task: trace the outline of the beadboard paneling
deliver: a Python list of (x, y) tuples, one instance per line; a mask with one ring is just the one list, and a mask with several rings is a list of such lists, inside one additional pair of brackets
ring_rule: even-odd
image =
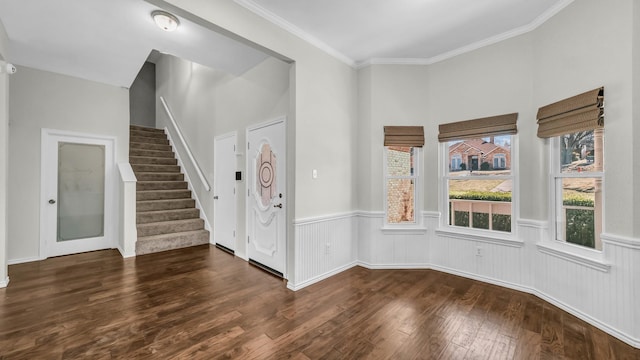
[(342, 215), (329, 216), (318, 219), (312, 219), (295, 222), (295, 279), (289, 279), (289, 287), (295, 291), (353, 266), (356, 261), (356, 247), (357, 235), (355, 217), (351, 214), (340, 214)]

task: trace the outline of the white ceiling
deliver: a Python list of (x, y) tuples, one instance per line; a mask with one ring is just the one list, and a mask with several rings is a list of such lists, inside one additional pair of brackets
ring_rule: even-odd
[[(234, 0), (239, 3), (353, 66), (371, 63), (431, 63), (532, 30), (574, 0)], [(158, 8), (150, 2), (163, 3), (151, 0), (0, 0), (0, 19), (4, 25), (10, 41), (9, 60), (17, 64), (79, 77), (118, 86), (129, 87), (149, 54), (154, 49), (237, 75), (241, 74), (265, 59), (268, 55), (183, 18), (179, 30), (169, 34), (156, 27), (149, 14)]]
[(0, 0), (0, 19), (4, 25), (9, 38), (9, 60), (17, 64), (74, 76), (118, 86), (129, 87), (149, 54), (154, 49), (234, 74), (240, 74), (264, 60), (268, 55), (181, 18), (181, 27), (176, 32), (168, 33), (158, 28), (149, 14), (158, 8), (150, 3), (140, 0)]
[(534, 29), (574, 0), (234, 0), (239, 4), (322, 48), (344, 61), (353, 65), (372, 63), (431, 63), (524, 33)]

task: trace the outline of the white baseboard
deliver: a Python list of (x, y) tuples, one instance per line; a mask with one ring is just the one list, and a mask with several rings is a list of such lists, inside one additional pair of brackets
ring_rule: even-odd
[(136, 256), (135, 252), (131, 253), (127, 253), (120, 247), (122, 246), (118, 246), (117, 249), (120, 253), (123, 258), (129, 258), (136, 257)]
[(1, 281), (0, 282), (0, 288), (6, 288), (8, 286), (9, 282), (9, 277), (7, 277), (7, 278)]
[(7, 261), (7, 265), (14, 265), (19, 264), (32, 262), (44, 260), (39, 257), (28, 257), (30, 258), (12, 259), (11, 259)]
[(371, 264), (367, 262), (357, 261), (356, 264), (365, 268), (372, 270), (400, 270), (421, 269), (431, 269), (431, 266), (428, 264)]
[(357, 262), (352, 262), (352, 263), (342, 266), (333, 270), (312, 278), (304, 281), (298, 284), (293, 284), (290, 280), (287, 285), (287, 288), (293, 291), (297, 291), (303, 288), (311, 285), (326, 279), (344, 271), (345, 271), (358, 265)]

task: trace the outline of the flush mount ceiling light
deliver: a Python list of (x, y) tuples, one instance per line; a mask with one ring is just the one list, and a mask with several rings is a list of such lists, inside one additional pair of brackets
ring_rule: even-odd
[(167, 12), (159, 10), (151, 12), (152, 19), (153, 17), (155, 24), (163, 30), (169, 32), (175, 31), (179, 25), (179, 21), (177, 17)]

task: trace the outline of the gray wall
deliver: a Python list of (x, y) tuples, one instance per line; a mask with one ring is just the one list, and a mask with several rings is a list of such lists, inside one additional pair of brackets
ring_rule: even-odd
[[(16, 74), (12, 75), (10, 86), (10, 112), (11, 126), (9, 130), (10, 143), (9, 150), (9, 207), (11, 211), (9, 215), (9, 230), (8, 253), (10, 262), (36, 260), (39, 256), (40, 218), (40, 207), (41, 129), (46, 128), (92, 134), (113, 136), (117, 138), (116, 155), (116, 162), (128, 162), (129, 122), (129, 98), (127, 89), (40, 70), (19, 66)], [(116, 202), (115, 209), (120, 208)]]
[(132, 125), (137, 125), (155, 128), (156, 124), (156, 68), (155, 64), (149, 62), (145, 62), (131, 86), (129, 90), (130, 121)]
[[(207, 192), (189, 161), (184, 151), (177, 142), (179, 153), (209, 222), (213, 227), (214, 151), (214, 137), (236, 131), (239, 149), (236, 158), (236, 169), (243, 172), (243, 180), (237, 183), (237, 194), (244, 194), (246, 184), (244, 144), (246, 144), (245, 131), (247, 126), (289, 114), (289, 71), (290, 65), (274, 58), (269, 58), (240, 76), (236, 76), (168, 55), (163, 55), (157, 63), (158, 85), (157, 93), (166, 99), (187, 142), (213, 190)], [(245, 197), (237, 196), (237, 239), (245, 239)], [(172, 129), (161, 103), (158, 101), (158, 126)], [(238, 241), (235, 253), (243, 258), (246, 253), (246, 242)], [(287, 125), (292, 125), (290, 118)], [(292, 202), (292, 196), (288, 200)]]
[[(424, 125), (426, 140), (424, 151), (425, 178), (424, 197), (425, 210), (438, 211), (439, 181), (438, 169), (440, 149), (437, 140), (438, 124), (515, 112), (519, 112), (517, 141), (520, 195), (519, 218), (534, 220), (548, 220), (548, 166), (549, 142), (537, 137), (536, 112), (539, 107), (601, 86), (605, 86), (605, 169), (605, 233), (637, 237), (640, 202), (633, 200), (640, 186), (637, 168), (632, 166), (640, 141), (633, 135), (639, 126), (634, 126), (632, 110), (639, 108), (632, 102), (633, 76), (638, 70), (633, 68), (633, 55), (638, 58), (638, 50), (632, 51), (634, 24), (638, 11), (631, 0), (611, 2), (604, 6), (596, 0), (584, 0), (572, 4), (532, 32), (434, 64), (425, 66), (375, 65), (359, 70), (359, 121), (363, 136), (359, 138), (359, 155), (363, 162), (359, 168), (358, 183), (362, 184), (359, 199), (360, 210), (383, 211), (382, 156), (382, 125)], [(593, 43), (602, 44), (596, 52), (592, 47)]]

